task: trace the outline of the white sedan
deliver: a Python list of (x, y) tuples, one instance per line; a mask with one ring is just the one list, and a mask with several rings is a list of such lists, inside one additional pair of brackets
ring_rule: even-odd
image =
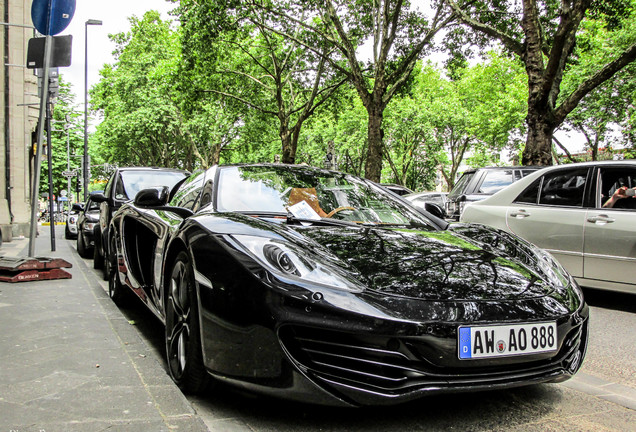
[(486, 224), (515, 234), (552, 253), (582, 286), (594, 288), (636, 293), (636, 198), (632, 195), (636, 186), (636, 160), (577, 163), (544, 168), (520, 180), (485, 200), (469, 204), (460, 218), (460, 222)]

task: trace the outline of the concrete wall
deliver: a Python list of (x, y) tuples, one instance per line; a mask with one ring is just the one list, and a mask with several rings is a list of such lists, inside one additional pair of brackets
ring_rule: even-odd
[[(4, 26), (0, 27), (0, 48), (3, 54), (3, 64), (0, 68), (0, 140), (0, 221), (3, 239), (9, 242), (13, 236), (29, 236), (30, 214), (30, 192), (32, 136), (37, 124), (38, 113), (37, 80), (32, 69), (25, 69), (28, 41), (34, 34), (33, 29), (16, 26)], [(0, 9), (0, 21), (4, 23), (31, 26), (31, 0), (4, 0)]]

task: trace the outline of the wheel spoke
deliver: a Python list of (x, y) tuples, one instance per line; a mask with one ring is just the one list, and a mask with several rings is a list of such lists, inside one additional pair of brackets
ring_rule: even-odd
[(189, 338), (189, 326), (185, 323), (177, 322), (172, 329), (169, 337), (168, 350), (169, 350), (168, 355), (170, 360), (170, 364), (174, 374), (178, 377), (182, 374), (186, 367), (187, 351), (187, 345)]
[(174, 310), (176, 321), (179, 321), (179, 317), (183, 321), (187, 321), (190, 313), (190, 308), (188, 292), (188, 280), (187, 275), (182, 265), (178, 269), (178, 274), (173, 276), (171, 280), (170, 292), (170, 296), (169, 300)]

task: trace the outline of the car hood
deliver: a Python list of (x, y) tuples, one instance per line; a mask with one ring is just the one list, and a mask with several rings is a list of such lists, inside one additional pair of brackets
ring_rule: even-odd
[(347, 271), (353, 273), (369, 289), (382, 294), (430, 300), (478, 301), (482, 300), (511, 300), (537, 298), (551, 294), (555, 286), (550, 280), (552, 276), (535, 264), (536, 257), (522, 245), (510, 243), (492, 231), (490, 235), (499, 237), (498, 247), (485, 243), (482, 239), (468, 237), (469, 232), (439, 231), (426, 231), (414, 229), (308, 227), (296, 228), (298, 232), (320, 246), (312, 249), (319, 260), (323, 248), (337, 257)]
[(569, 296), (570, 278), (554, 259), (522, 240), (505, 232), (480, 225), (452, 224), (447, 230), (432, 230), (382, 226), (310, 225), (287, 224), (282, 220), (266, 219), (238, 214), (208, 214), (193, 218), (191, 222), (203, 225), (218, 235), (234, 237), (239, 243), (242, 236), (254, 236), (293, 243), (296, 250), (302, 250), (305, 258), (331, 267), (338, 266), (338, 273), (347, 275), (346, 279), (358, 281), (367, 293), (387, 297), (438, 301), (471, 302), (536, 299), (547, 296), (562, 298)]

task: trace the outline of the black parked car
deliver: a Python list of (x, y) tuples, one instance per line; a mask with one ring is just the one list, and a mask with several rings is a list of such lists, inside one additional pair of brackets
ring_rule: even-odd
[(445, 208), (446, 218), (453, 220), (458, 220), (465, 206), (473, 202), (482, 200), (492, 195), (507, 186), (541, 168), (536, 166), (517, 166), (513, 167), (487, 167), (475, 169), (470, 169), (464, 172), (453, 188), (448, 194)]
[(78, 215), (77, 224), (77, 250), (80, 256), (84, 258), (92, 257), (94, 245), (94, 232), (99, 220), (99, 203), (95, 202), (90, 195)]
[[(108, 252), (108, 245), (106, 241), (108, 237), (108, 229), (113, 213), (126, 202), (132, 200), (140, 190), (155, 186), (165, 186), (171, 188), (176, 184), (186, 178), (189, 173), (182, 170), (151, 167), (123, 167), (115, 170), (112, 174), (107, 183), (104, 193), (93, 194), (90, 199), (100, 204), (99, 220), (95, 230), (95, 240), (93, 257), (94, 268), (99, 269), (104, 268), (104, 258)], [(108, 277), (105, 272), (104, 277)]]
[(281, 164), (275, 165), (221, 166), (191, 176), (173, 191), (166, 187), (143, 190), (112, 217), (109, 232), (109, 294), (120, 305), (134, 294), (164, 323), (168, 370), (177, 385), (189, 392), (201, 392), (215, 379), (268, 394), (318, 403), (353, 406), (398, 403), (433, 393), (504, 388), (540, 382), (558, 382), (570, 378), (580, 367), (587, 344), (588, 310), (578, 285), (549, 255), (512, 235), (480, 225), (449, 224), (419, 210), (374, 183), (342, 173)]

